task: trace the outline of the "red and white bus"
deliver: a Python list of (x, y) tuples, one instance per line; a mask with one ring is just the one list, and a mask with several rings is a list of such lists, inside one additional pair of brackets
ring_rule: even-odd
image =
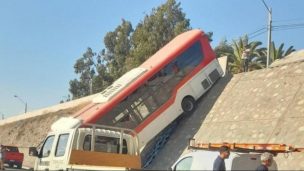
[(117, 80), (110, 86), (100, 93), (93, 101), (93, 102), (77, 113), (74, 117), (82, 120), (84, 124), (92, 123), (127, 128), (135, 130), (138, 134), (140, 147), (144, 146), (182, 113), (191, 113), (195, 108), (195, 101), (205, 93), (215, 82), (219, 78), (224, 74), (209, 43), (207, 35), (200, 30), (192, 30), (181, 34), (171, 41), (137, 68), (132, 69)]

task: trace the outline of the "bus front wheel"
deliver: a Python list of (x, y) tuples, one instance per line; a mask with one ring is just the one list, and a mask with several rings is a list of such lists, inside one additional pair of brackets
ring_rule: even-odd
[(190, 97), (185, 97), (182, 101), (182, 108), (184, 112), (184, 113), (189, 114), (190, 114), (195, 110), (196, 106), (196, 104), (194, 98)]

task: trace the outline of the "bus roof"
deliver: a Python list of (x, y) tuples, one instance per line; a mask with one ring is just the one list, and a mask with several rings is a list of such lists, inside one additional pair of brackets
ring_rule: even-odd
[(191, 30), (183, 33), (179, 35), (172, 40), (167, 44), (148, 59), (139, 67), (150, 69), (157, 67), (158, 68), (159, 66), (162, 67), (167, 64), (167, 63), (173, 59), (183, 51), (195, 41), (196, 41), (198, 37), (200, 37), (205, 34), (204, 33), (203, 31), (196, 29), (195, 30)]

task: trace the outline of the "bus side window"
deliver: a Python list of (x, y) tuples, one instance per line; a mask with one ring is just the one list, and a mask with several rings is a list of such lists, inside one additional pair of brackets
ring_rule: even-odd
[(180, 65), (181, 69), (184, 70), (185, 74), (187, 74), (193, 70), (196, 66), (198, 66), (203, 59), (203, 55), (202, 51), (201, 44), (200, 42), (196, 42), (178, 57), (177, 60)]
[(123, 112), (119, 113), (114, 119), (113, 122), (115, 126), (117, 126), (127, 128), (133, 129), (134, 128), (138, 125), (138, 121), (137, 120), (128, 108), (126, 108)]
[(136, 114), (141, 115), (139, 116), (143, 119), (147, 117), (150, 113), (147, 106), (144, 104), (142, 98), (138, 98), (131, 106), (133, 110), (134, 110)]

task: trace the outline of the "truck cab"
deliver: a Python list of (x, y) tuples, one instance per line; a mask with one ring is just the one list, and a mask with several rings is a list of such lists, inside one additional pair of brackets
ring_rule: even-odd
[(34, 147), (30, 148), (29, 154), (36, 157), (36, 160), (34, 170), (75, 170), (73, 169), (82, 170), (119, 170), (129, 168), (140, 169), (141, 165), (138, 147), (138, 141), (136, 133), (131, 130), (120, 128), (91, 124), (83, 125), (77, 119), (71, 118), (63, 118), (52, 124), (52, 132), (49, 133), (38, 150)]

